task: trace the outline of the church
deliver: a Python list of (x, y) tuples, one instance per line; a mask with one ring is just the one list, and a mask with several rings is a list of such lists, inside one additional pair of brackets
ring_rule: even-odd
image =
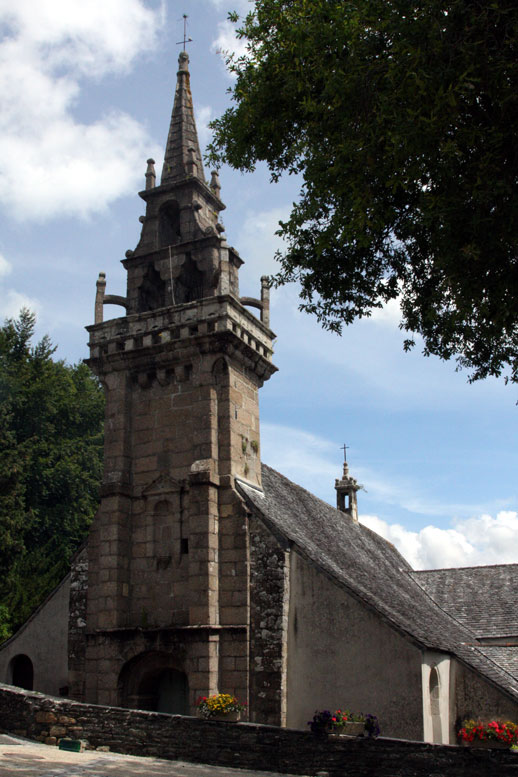
[[(85, 545), (76, 553), (70, 573), (13, 637), (0, 647), (0, 682), (92, 703), (188, 715), (194, 713), (198, 697), (219, 692), (234, 693), (246, 706), (249, 721), (303, 729), (316, 709), (341, 707), (378, 716), (382, 735), (455, 744), (457, 722), (467, 717), (500, 717), (518, 722), (518, 616), (513, 598), (518, 586), (518, 564), (415, 572), (392, 545), (358, 522), (357, 483), (346, 462), (336, 484), (336, 507), (327, 504), (261, 462), (258, 394), (262, 384), (274, 376), (268, 281), (263, 277), (257, 298), (239, 296), (239, 270), (244, 261), (228, 243), (218, 214), (224, 209), (218, 175), (205, 178), (193, 112), (187, 53), (180, 53), (175, 98), (160, 181), (150, 158), (140, 196), (146, 205), (139, 243), (122, 261), (127, 273), (127, 296), (108, 295), (104, 272), (97, 281), (94, 324), (88, 326), (90, 355), (87, 362), (102, 383), (106, 397), (104, 469), (100, 505)], [(104, 321), (104, 305), (120, 306), (122, 315)]]

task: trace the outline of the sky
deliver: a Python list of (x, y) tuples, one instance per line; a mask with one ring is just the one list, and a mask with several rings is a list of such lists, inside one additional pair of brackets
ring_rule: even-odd
[[(63, 0), (0, 0), (0, 318), (16, 316), (23, 305), (37, 312), (37, 337), (48, 333), (57, 347), (56, 357), (74, 363), (88, 356), (85, 326), (93, 322), (95, 284), (99, 271), (107, 272), (107, 294), (125, 294), (125, 277), (120, 261), (137, 244), (143, 204), (136, 192), (143, 189), (147, 157), (154, 157), (160, 171), (173, 101), (178, 56), (183, 38), (183, 15), (187, 13), (191, 83), (201, 147), (211, 139), (208, 123), (228, 106), (231, 79), (225, 69), (223, 52), (239, 47), (227, 18), (228, 10), (247, 11), (247, 0)], [(276, 334), (274, 361), (279, 370), (260, 391), (262, 460), (325, 500), (335, 504), (334, 480), (341, 475), (344, 442), (351, 473), (365, 487), (358, 494), (360, 520), (392, 542), (416, 569), (518, 562), (518, 490), (517, 477), (518, 389), (494, 378), (471, 385), (465, 372), (456, 372), (454, 363), (424, 357), (418, 345), (409, 355), (403, 351), (397, 303), (347, 328), (341, 337), (321, 330), (315, 319), (299, 311), (296, 285), (272, 291), (271, 325)], [(266, 170), (260, 167), (246, 176), (224, 167), (220, 172), (226, 237), (246, 262), (241, 271), (241, 294), (258, 297), (260, 275), (276, 271), (275, 250), (282, 247), (275, 233), (279, 219), (287, 216), (298, 193), (298, 180), (289, 178), (273, 185)], [(120, 315), (120, 309), (107, 308), (104, 315)]]

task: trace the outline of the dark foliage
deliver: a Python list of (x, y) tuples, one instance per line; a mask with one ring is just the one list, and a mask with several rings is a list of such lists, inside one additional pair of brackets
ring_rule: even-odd
[[(301, 285), (301, 308), (316, 315), (325, 327), (337, 331), (392, 299), (401, 299), (403, 329), (423, 336), (425, 354), (435, 354), (470, 370), (471, 380), (501, 374), (518, 382), (518, 4), (509, 0), (489, 2), (409, 0), (258, 0), (239, 30), (248, 47), (246, 56), (228, 61), (236, 79), (231, 90), (235, 105), (213, 124), (215, 138), (210, 157), (213, 162), (226, 162), (242, 170), (252, 170), (258, 161), (266, 161), (274, 181), (285, 172), (302, 175), (300, 197), (280, 232), (288, 242), (275, 283), (297, 280)], [(413, 345), (412, 334), (404, 345)]]
[(24, 310), (17, 320), (8, 319), (0, 330), (0, 639), (8, 637), (26, 618), (66, 573), (72, 555), (84, 539), (97, 505), (102, 463), (104, 398), (101, 387), (84, 364), (71, 366), (51, 358), (55, 350), (46, 336), (33, 348), (30, 343), (34, 332), (35, 315)]

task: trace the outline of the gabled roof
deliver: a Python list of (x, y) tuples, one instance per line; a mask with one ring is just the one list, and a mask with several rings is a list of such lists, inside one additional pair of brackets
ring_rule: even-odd
[(514, 605), (518, 584), (518, 564), (431, 570), (427, 571), (415, 571), (410, 574), (432, 598), (441, 607), (474, 632), (477, 637), (501, 637), (518, 635), (518, 610)]
[(482, 652), (472, 631), (449, 615), (435, 603), (413, 577), (412, 569), (394, 546), (375, 533), (263, 464), (262, 469), (263, 492), (242, 481), (237, 481), (237, 486), (252, 513), (265, 522), (267, 526), (345, 588), (347, 592), (375, 611), (395, 628), (421, 647), (455, 654), (465, 663), (499, 686), (518, 702), (518, 680)]

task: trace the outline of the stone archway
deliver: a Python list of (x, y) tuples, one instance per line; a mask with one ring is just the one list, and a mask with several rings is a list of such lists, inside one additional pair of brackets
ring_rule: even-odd
[(442, 743), (442, 728), (440, 704), (440, 681), (437, 667), (433, 666), (430, 672), (429, 681), (429, 688), (430, 708), (432, 723), (432, 734), (434, 743)]
[(176, 666), (173, 657), (169, 654), (153, 651), (138, 655), (125, 664), (121, 671), (118, 684), (119, 702), (123, 707), (185, 715), (189, 715), (189, 688), (187, 675)]
[(11, 659), (8, 672), (10, 685), (11, 684), (27, 690), (33, 690), (34, 678), (34, 673), (32, 661), (26, 654), (18, 654)]

